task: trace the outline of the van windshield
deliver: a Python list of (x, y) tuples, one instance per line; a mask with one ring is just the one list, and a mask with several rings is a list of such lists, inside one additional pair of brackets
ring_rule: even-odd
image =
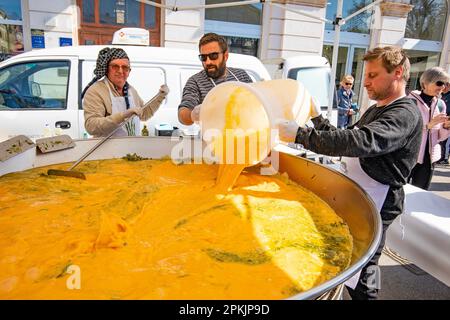
[(329, 93), (330, 77), (330, 72), (329, 68), (325, 67), (312, 67), (308, 68), (296, 68), (289, 70), (288, 78), (296, 80), (301, 82), (306, 88), (311, 95), (317, 99), (322, 107), (328, 106)]
[(31, 62), (9, 65), (0, 71), (0, 109), (17, 109), (22, 110), (47, 108), (48, 109), (66, 109), (67, 105), (67, 99), (69, 72), (69, 61), (49, 61), (43, 61)]

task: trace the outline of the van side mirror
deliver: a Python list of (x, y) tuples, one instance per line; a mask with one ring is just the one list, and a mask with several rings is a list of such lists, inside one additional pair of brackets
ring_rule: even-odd
[(33, 96), (35, 96), (40, 97), (42, 93), (40, 88), (40, 84), (36, 82), (31, 82), (31, 92)]

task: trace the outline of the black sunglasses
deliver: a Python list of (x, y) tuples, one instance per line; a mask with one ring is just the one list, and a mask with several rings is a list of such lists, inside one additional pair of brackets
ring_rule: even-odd
[(345, 85), (353, 85), (353, 83), (345, 83)]
[(200, 60), (200, 61), (205, 62), (207, 59), (208, 58), (211, 60), (217, 60), (219, 56), (222, 52), (211, 52), (213, 53), (205, 54), (199, 54), (198, 56)]
[(436, 81), (435, 84), (440, 87), (443, 86), (447, 85), (446, 84), (445, 82), (441, 81)]

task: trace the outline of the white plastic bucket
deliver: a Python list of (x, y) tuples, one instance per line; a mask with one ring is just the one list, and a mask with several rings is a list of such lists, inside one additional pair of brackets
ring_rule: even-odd
[(209, 143), (216, 158), (220, 163), (253, 165), (262, 161), (279, 142), (277, 128), (279, 121), (288, 120), (295, 120), (299, 125), (303, 125), (311, 118), (312, 97), (300, 82), (289, 79), (281, 79), (252, 83), (246, 83), (234, 81), (222, 83), (211, 90), (205, 98), (200, 111), (200, 122), (203, 139)]

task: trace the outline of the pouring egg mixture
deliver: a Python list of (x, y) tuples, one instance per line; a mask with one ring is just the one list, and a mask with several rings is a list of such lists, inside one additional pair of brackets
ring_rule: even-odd
[[(352, 252), (352, 238), (346, 224), (325, 202), (284, 175), (262, 176), (244, 170), (230, 191), (215, 187), (219, 165), (174, 165), (171, 160), (153, 160), (131, 161), (116, 159), (81, 163), (77, 170), (84, 172), (88, 180), (80, 180), (66, 177), (48, 176), (46, 172), (50, 167), (33, 169), (0, 177), (0, 299), (283, 299), (309, 289), (335, 276), (349, 265)], [(66, 164), (50, 166), (56, 169), (66, 169)]]

